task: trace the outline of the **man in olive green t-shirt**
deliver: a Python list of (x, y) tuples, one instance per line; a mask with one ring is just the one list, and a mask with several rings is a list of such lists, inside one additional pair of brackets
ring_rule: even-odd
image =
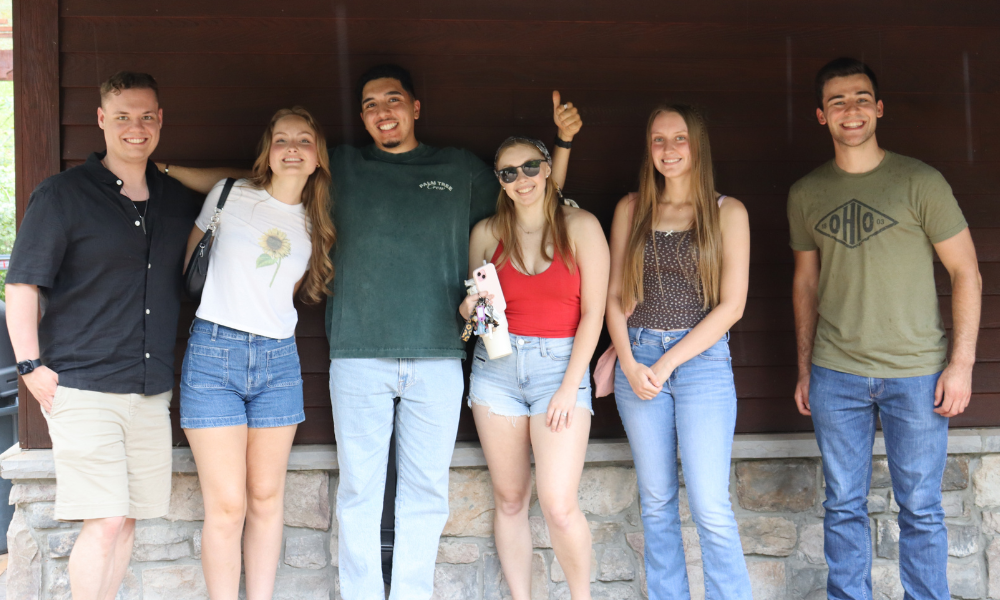
[[(829, 598), (837, 600), (872, 598), (870, 535), (866, 499), (869, 491), (876, 420), (881, 419), (895, 499), (899, 505), (901, 581), (909, 599), (950, 599), (946, 574), (948, 550), (940, 488), (946, 457), (948, 418), (963, 412), (969, 401), (980, 307), (981, 285), (975, 251), (966, 221), (948, 184), (939, 172), (922, 162), (879, 148), (874, 131), (883, 109), (874, 72), (861, 61), (841, 57), (821, 68), (816, 81), (818, 123), (827, 126), (834, 141), (835, 157), (794, 184), (789, 193), (788, 216), (796, 266), (793, 287), (799, 371), (795, 400), (801, 414), (811, 415), (822, 454), (826, 488), (824, 526)], [(947, 359), (948, 344), (938, 306), (933, 265), (935, 251), (951, 277), (954, 331), (951, 361)]]

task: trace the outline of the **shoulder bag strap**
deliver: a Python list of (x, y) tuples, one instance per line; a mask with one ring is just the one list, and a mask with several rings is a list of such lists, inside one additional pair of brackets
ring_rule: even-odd
[(227, 178), (226, 182), (221, 193), (215, 210), (207, 229), (211, 232), (213, 237), (220, 221), (222, 210), (233, 187), (236, 181), (236, 178)]

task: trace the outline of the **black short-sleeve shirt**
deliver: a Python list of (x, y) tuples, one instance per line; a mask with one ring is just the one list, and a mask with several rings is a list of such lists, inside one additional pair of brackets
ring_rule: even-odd
[(159, 394), (174, 387), (174, 354), (182, 284), (182, 272), (186, 243), (202, 203), (176, 180), (160, 173), (152, 162), (147, 163), (146, 178), (150, 194), (145, 214), (146, 235), (136, 207), (121, 192), (122, 181), (101, 163), (104, 153), (94, 153), (85, 164), (45, 179), (32, 193), (13, 248), (6, 282), (39, 285), (43, 312), (39, 327), (40, 360), (59, 375), (60, 385), (97, 392)]

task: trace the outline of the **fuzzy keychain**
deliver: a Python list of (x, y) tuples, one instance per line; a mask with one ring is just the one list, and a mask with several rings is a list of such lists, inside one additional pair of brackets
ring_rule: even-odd
[(468, 341), (473, 334), (481, 336), (487, 335), (491, 337), (494, 329), (499, 326), (499, 322), (495, 317), (492, 303), (486, 298), (478, 298), (478, 300), (472, 313), (466, 323), (462, 335), (462, 341)]

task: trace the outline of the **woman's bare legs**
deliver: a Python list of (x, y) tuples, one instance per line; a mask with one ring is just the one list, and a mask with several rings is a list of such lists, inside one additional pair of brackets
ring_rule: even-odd
[(280, 427), (249, 429), (246, 457), (246, 487), (247, 505), (244, 541), (244, 553), (247, 600), (271, 600), (273, 593), (283, 534), (283, 507), (284, 489), (289, 455), (297, 425)]
[(531, 492), (530, 447), (529, 420), (523, 417), (516, 418), (512, 427), (511, 418), (489, 413), (490, 408), (473, 403), (473, 412), (480, 440), (487, 462), (493, 486), (495, 505), (494, 537), (504, 576), (510, 589), (513, 600), (530, 600), (532, 547), (528, 515)]
[(579, 484), (584, 465), (590, 430), (591, 418), (589, 410), (577, 407), (570, 427), (554, 434), (546, 424), (546, 414), (531, 416), (530, 437), (535, 459), (536, 483), (540, 505), (548, 527), (553, 548), (565, 575), (573, 600), (590, 600), (590, 568), (592, 541), (588, 522), (578, 505)]
[(234, 600), (238, 598), (241, 563), (240, 543), (243, 531), (246, 511), (246, 464), (248, 428), (244, 425), (238, 426), (198, 429), (184, 429), (196, 461), (205, 507), (205, 518), (202, 536), (202, 565), (209, 595), (214, 600)]

